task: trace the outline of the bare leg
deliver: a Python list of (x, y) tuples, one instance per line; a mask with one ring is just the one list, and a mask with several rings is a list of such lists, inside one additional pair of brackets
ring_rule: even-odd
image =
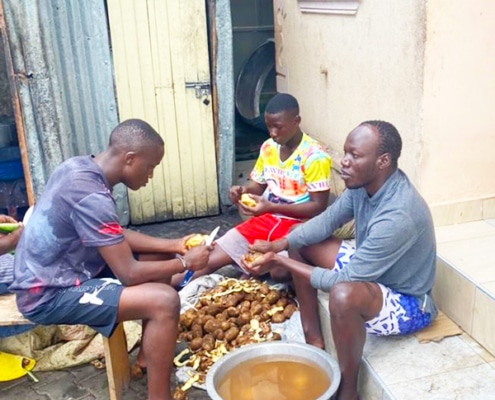
[[(306, 343), (310, 344), (322, 349), (324, 348), (324, 341), (321, 332), (320, 320), (317, 312), (318, 308), (317, 299), (317, 290), (312, 287), (309, 281), (298, 276), (293, 276), (293, 283), (297, 298), (300, 306), (301, 320), (305, 337)], [(289, 250), (289, 254), (290, 258), (306, 263), (308, 262), (306, 261), (297, 250)]]
[(292, 276), (289, 271), (288, 272), (285, 268), (277, 267), (273, 267), (270, 271), (270, 276), (273, 281), (278, 282), (288, 282), (292, 280)]
[[(144, 353), (143, 347), (141, 344), (137, 355), (136, 360), (137, 365), (141, 368), (145, 368), (147, 367), (145, 358)], [(147, 324), (148, 320), (142, 320), (141, 323), (142, 330), (142, 334), (141, 337), (144, 337)]]
[[(309, 280), (305, 279), (300, 276), (293, 276), (293, 283), (300, 306), (301, 317), (305, 338), (307, 343), (323, 349), (325, 345), (321, 330), (320, 320), (318, 313), (317, 290), (312, 287)], [(335, 259), (341, 243), (339, 239), (333, 237), (321, 243), (299, 249), (289, 250), (289, 257), (296, 260), (309, 264), (331, 269), (335, 263)]]
[(170, 376), (172, 371), (174, 351), (178, 330), (178, 321), (180, 304), (177, 292), (170, 286), (159, 283), (149, 283), (128, 287), (123, 290), (119, 304), (119, 321), (142, 319), (145, 323), (141, 347), (148, 373), (148, 400), (171, 400), (170, 385)]
[[(140, 261), (156, 261), (169, 260), (175, 257), (174, 255), (166, 253), (145, 253), (137, 255)], [(142, 368), (147, 367), (145, 358), (144, 356), (143, 347), (141, 344), (136, 358), (136, 362), (138, 366)], [(148, 320), (142, 320), (142, 337), (144, 337), (144, 333), (146, 329), (147, 324)], [(170, 279), (166, 279), (161, 282), (170, 285)]]
[(376, 316), (382, 307), (383, 297), (379, 285), (369, 282), (348, 282), (336, 284), (330, 291), (329, 306), (331, 317), (331, 327), (342, 376), (341, 383), (337, 395), (337, 400), (354, 400), (359, 399), (357, 388), (359, 369), (366, 337), (365, 323)]

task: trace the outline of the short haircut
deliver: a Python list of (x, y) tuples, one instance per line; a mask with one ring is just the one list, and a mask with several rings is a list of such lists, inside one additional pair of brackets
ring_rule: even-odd
[(270, 114), (276, 114), (285, 111), (292, 111), (295, 115), (299, 115), (299, 106), (298, 102), (295, 97), (289, 94), (285, 93), (279, 93), (272, 97), (268, 102), (265, 109), (265, 113)]
[(389, 153), (391, 157), (392, 167), (397, 168), (398, 163), (398, 159), (401, 154), (402, 145), (402, 141), (399, 133), (395, 126), (388, 122), (377, 120), (363, 122), (361, 125), (368, 125), (374, 127), (378, 132), (380, 137), (380, 141), (378, 145), (378, 155)]
[(164, 146), (164, 141), (156, 131), (155, 129), (150, 126), (147, 122), (139, 119), (129, 119), (122, 122), (114, 128), (110, 135), (109, 144), (110, 147), (120, 148), (122, 150), (129, 151), (133, 150), (134, 151), (151, 146)]

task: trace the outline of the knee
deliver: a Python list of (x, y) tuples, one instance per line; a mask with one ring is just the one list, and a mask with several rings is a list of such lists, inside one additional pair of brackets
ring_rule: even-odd
[(303, 254), (304, 248), (289, 248), (287, 252), (288, 252), (288, 254), (289, 258), (300, 261), (305, 260), (305, 258)]
[(330, 291), (329, 296), (329, 310), (331, 315), (336, 315), (349, 312), (353, 308), (355, 293), (352, 283), (344, 282), (346, 283), (339, 283), (333, 286)]
[(170, 318), (170, 317), (177, 318), (179, 314), (180, 310), (180, 300), (177, 292), (171, 287), (167, 285), (159, 285), (155, 291), (153, 295), (153, 300), (150, 305), (153, 309), (156, 316)]

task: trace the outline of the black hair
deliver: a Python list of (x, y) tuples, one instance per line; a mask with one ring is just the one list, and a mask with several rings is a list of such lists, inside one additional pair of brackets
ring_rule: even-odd
[(379, 134), (380, 138), (378, 146), (378, 155), (389, 153), (391, 157), (391, 162), (393, 167), (397, 168), (398, 163), (398, 159), (401, 154), (402, 145), (402, 141), (399, 133), (395, 126), (388, 122), (379, 120), (373, 120), (364, 122), (360, 125), (369, 125), (375, 127)]
[(109, 145), (111, 147), (116, 147), (123, 148), (127, 150), (134, 150), (145, 147), (152, 146), (164, 146), (164, 141), (154, 128), (145, 121), (138, 119), (128, 119), (117, 125), (110, 134)]
[(295, 97), (289, 94), (285, 93), (279, 93), (272, 97), (268, 102), (265, 109), (265, 113), (270, 114), (276, 114), (285, 111), (292, 111), (295, 115), (299, 115), (299, 106), (298, 102)]

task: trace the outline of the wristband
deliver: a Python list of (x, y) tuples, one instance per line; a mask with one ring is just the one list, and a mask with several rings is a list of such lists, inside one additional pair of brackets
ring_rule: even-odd
[(184, 270), (187, 270), (188, 268), (187, 262), (181, 255), (177, 254), (176, 253), (176, 258), (179, 259), (182, 265)]

